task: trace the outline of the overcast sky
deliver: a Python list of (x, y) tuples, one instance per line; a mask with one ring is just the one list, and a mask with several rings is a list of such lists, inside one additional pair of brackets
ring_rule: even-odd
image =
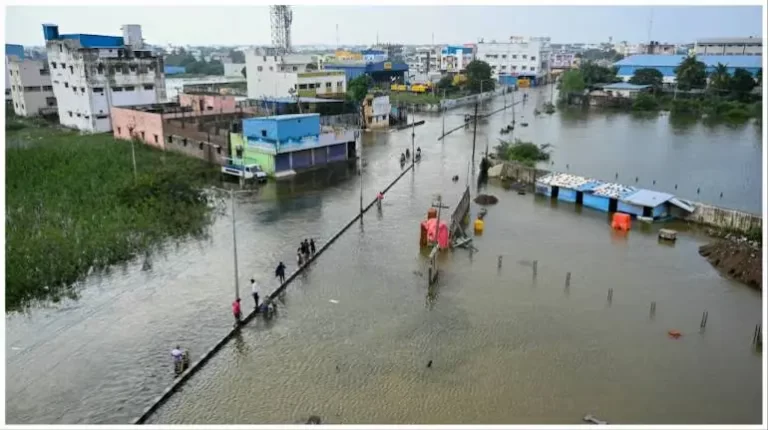
[[(692, 42), (702, 37), (762, 36), (761, 8), (754, 6), (653, 6), (476, 6), (408, 7), (294, 6), (292, 33), (294, 44), (336, 44), (336, 24), (341, 44), (374, 44), (377, 38), (382, 42), (395, 42), (409, 44), (430, 44), (433, 36), (436, 43), (462, 43), (477, 42), (479, 38), (505, 40), (510, 36), (550, 36), (553, 42), (607, 42), (610, 36), (615, 41), (644, 42), (648, 40), (650, 19), (652, 15), (651, 39), (663, 42)], [(90, 6), (86, 7), (10, 6), (6, 9), (6, 42), (27, 45), (43, 45), (41, 23), (58, 23), (60, 33), (82, 33), (120, 35), (121, 24), (141, 24), (145, 41), (152, 44), (229, 45), (266, 45), (270, 43), (269, 10), (267, 6), (168, 6), (156, 7)]]

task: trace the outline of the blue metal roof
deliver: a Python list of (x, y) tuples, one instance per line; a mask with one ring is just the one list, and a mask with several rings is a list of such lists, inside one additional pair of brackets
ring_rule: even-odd
[(652, 87), (649, 85), (637, 85), (629, 83), (616, 83), (612, 84), (603, 86), (604, 91), (605, 90), (641, 90), (646, 89)]
[(67, 34), (59, 36), (59, 39), (77, 40), (81, 46), (85, 48), (116, 48), (124, 46), (124, 37), (98, 35), (86, 34)]
[(655, 207), (660, 205), (675, 197), (673, 195), (666, 193), (644, 189), (640, 189), (633, 193), (625, 196), (621, 199), (628, 203), (634, 204), (640, 206)]
[[(259, 99), (257, 100), (261, 101), (265, 101), (269, 103), (294, 104), (296, 103), (296, 99), (293, 97), (275, 97)], [(299, 100), (303, 103), (340, 103), (344, 100), (333, 99), (329, 99), (309, 97), (300, 97)]]
[[(676, 67), (687, 57), (683, 55), (632, 55), (614, 63), (614, 66), (657, 67)], [(740, 68), (762, 68), (762, 56), (736, 55), (697, 55), (697, 60), (702, 62), (708, 67), (715, 67), (719, 63), (723, 64), (729, 67)]]
[(460, 49), (464, 53), (470, 54), (472, 50), (473, 49), (462, 46), (447, 46), (442, 49), (441, 53), (444, 54), (450, 54), (455, 55)]
[(306, 114), (290, 114), (273, 116), (261, 117), (254, 118), (254, 119), (265, 120), (265, 119), (270, 120), (274, 120), (278, 121), (287, 120), (299, 119), (313, 117), (318, 117), (321, 115), (318, 113), (308, 113)]
[(596, 188), (604, 184), (604, 182), (599, 180), (589, 180), (589, 181), (574, 188), (577, 191), (585, 192), (586, 191), (591, 191)]
[(12, 44), (6, 44), (5, 47), (5, 55), (8, 56), (16, 56), (20, 58), (18, 59), (24, 59), (24, 48), (22, 45)]

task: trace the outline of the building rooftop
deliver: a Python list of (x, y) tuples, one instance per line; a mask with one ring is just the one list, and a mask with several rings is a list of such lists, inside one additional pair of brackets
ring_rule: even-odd
[(732, 38), (708, 38), (698, 39), (696, 43), (699, 44), (734, 44), (757, 43), (762, 44), (763, 42), (762, 38), (756, 37), (734, 37)]
[(22, 60), (24, 59), (24, 48), (22, 45), (12, 44), (6, 44), (5, 47), (5, 56), (15, 56)]
[(305, 114), (293, 114), (281, 115), (253, 118), (251, 119), (268, 120), (274, 120), (278, 121), (298, 119), (309, 118), (314, 117), (318, 117), (321, 115), (318, 113), (309, 113)]
[(622, 200), (628, 203), (640, 206), (651, 207), (655, 207), (667, 202), (668, 202), (689, 212), (694, 212), (694, 207), (689, 203), (676, 198), (674, 195), (666, 193), (644, 189), (638, 189), (635, 193), (625, 196)]
[(651, 87), (651, 85), (639, 85), (628, 83), (616, 83), (603, 86), (603, 90), (623, 90), (638, 91), (646, 89)]
[[(697, 55), (697, 60), (702, 62), (708, 67), (715, 67), (719, 63), (723, 64), (729, 67), (742, 68), (762, 68), (762, 56), (756, 55)], [(618, 67), (624, 66), (645, 67), (676, 67), (687, 57), (683, 55), (632, 55), (613, 64)]]
[[(293, 104), (297, 103), (296, 98), (287, 96), (283, 97), (273, 97), (254, 99), (250, 100), (256, 100), (260, 102), (265, 101), (269, 103)], [(329, 99), (309, 97), (299, 97), (299, 101), (302, 103), (343, 103), (343, 100), (333, 99)]]

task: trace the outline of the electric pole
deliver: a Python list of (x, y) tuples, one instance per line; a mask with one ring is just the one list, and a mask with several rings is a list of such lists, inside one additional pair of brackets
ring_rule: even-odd
[(238, 258), (237, 254), (236, 231), (235, 204), (234, 191), (230, 189), (230, 193), (232, 216), (232, 228), (233, 244), (234, 266), (234, 276), (235, 296), (235, 300), (240, 299), (239, 290), (239, 281)]
[(415, 150), (414, 145), (415, 147), (415, 109), (412, 104), (412, 145), (411, 156), (412, 166), (415, 162)]
[(472, 156), (471, 160), (472, 166), (472, 170), (474, 171), (475, 154), (476, 142), (477, 121), (478, 109), (478, 103), (476, 100), (474, 111), (474, 124), (473, 135)]

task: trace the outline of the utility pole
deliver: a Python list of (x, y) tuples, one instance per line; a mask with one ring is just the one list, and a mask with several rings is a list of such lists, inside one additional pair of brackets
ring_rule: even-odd
[[(360, 183), (360, 218), (362, 223), (363, 209), (363, 143), (361, 137), (360, 128), (358, 125), (358, 130), (355, 131), (356, 137), (356, 141), (358, 142), (359, 150), (359, 161)], [(360, 121), (358, 114), (358, 122)]]
[(412, 166), (415, 162), (415, 147), (414, 149), (415, 143), (415, 109), (412, 104), (412, 145), (411, 156)]
[(134, 181), (137, 182), (137, 166), (136, 159), (135, 155), (134, 138), (131, 139), (132, 159), (134, 175)]
[(230, 195), (232, 211), (232, 225), (233, 245), (234, 267), (234, 276), (235, 296), (235, 300), (240, 299), (239, 290), (239, 281), (238, 258), (237, 254), (236, 231), (236, 223), (235, 206), (234, 191), (230, 189)]
[(446, 95), (446, 89), (443, 89), (443, 99), (441, 100), (442, 112), (442, 138), (444, 141), (445, 131), (445, 118), (446, 110), (447, 110), (445, 106), (443, 106)]
[(471, 160), (472, 166), (472, 170), (474, 171), (475, 154), (476, 140), (477, 123), (478, 107), (478, 103), (476, 100), (474, 111), (474, 124), (473, 135), (472, 156)]

